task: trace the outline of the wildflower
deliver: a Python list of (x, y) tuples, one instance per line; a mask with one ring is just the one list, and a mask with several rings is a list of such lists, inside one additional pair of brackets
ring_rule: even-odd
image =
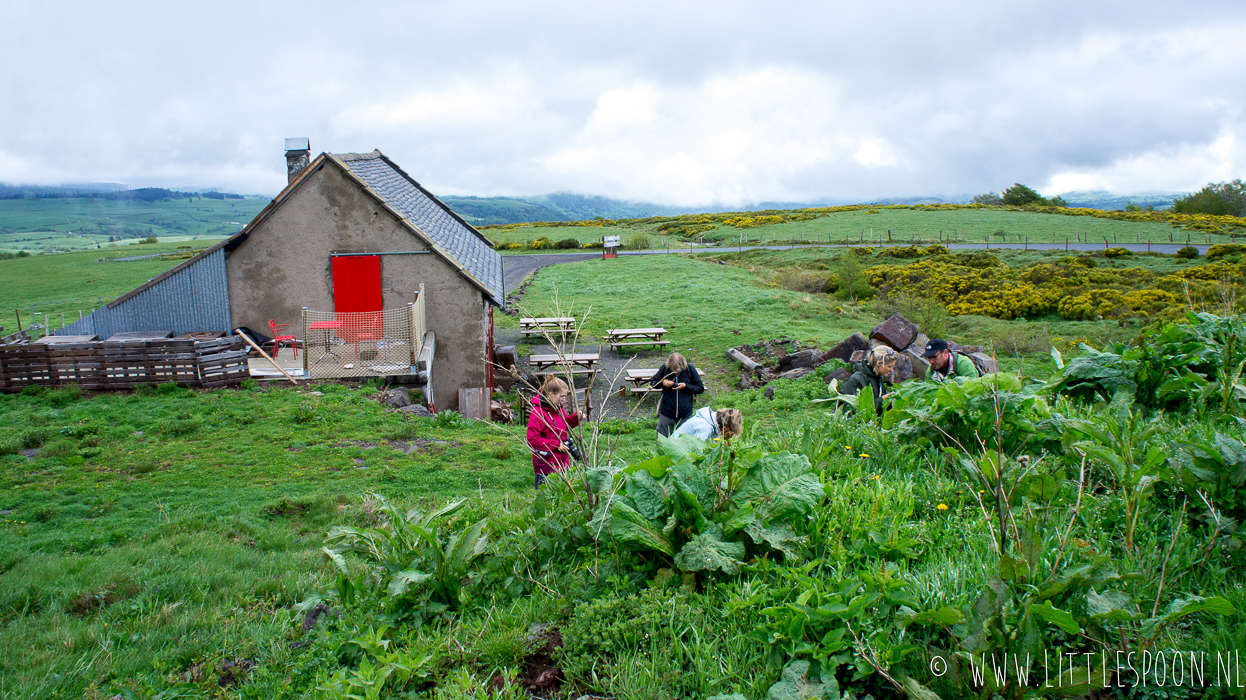
[(985, 491), (983, 490), (979, 490), (978, 494), (979, 492), (980, 496), (981, 494), (985, 494)]
[(938, 503), (937, 509), (941, 511), (945, 511), (948, 510), (948, 506), (944, 503), (940, 503), (939, 505)]
[(858, 456), (861, 458), (868, 458), (871, 456), (867, 453), (862, 453)]
[(870, 479), (874, 479), (876, 480), (881, 478), (880, 475), (874, 475), (870, 477), (872, 478)]
[(849, 445), (845, 445), (844, 448), (847, 451), (851, 451), (852, 449), (853, 448)]

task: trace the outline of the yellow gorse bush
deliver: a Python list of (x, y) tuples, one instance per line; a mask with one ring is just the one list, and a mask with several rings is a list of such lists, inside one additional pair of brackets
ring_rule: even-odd
[(1001, 264), (992, 264), (982, 256), (962, 254), (941, 255), (902, 266), (875, 266), (866, 271), (871, 285), (883, 294), (902, 291), (936, 298), (954, 315), (980, 315), (1003, 319), (1041, 316), (1056, 312), (1068, 320), (1091, 320), (1106, 318), (1173, 316), (1182, 310), (1187, 294), (1193, 299), (1215, 299), (1226, 281), (1233, 284), (1246, 283), (1246, 263), (1219, 263), (1194, 267), (1173, 275), (1158, 276), (1142, 268), (1104, 269), (1086, 267), (1086, 258), (1067, 257), (1055, 263), (1040, 263), (1014, 269)]

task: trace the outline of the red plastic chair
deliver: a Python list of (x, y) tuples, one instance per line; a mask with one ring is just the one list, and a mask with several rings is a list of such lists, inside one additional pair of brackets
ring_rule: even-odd
[(276, 324), (274, 320), (270, 318), (269, 323), (270, 331), (273, 337), (273, 358), (276, 359), (281, 343), (285, 342), (289, 342), (294, 354), (294, 359), (297, 360), (298, 352), (298, 347), (296, 337), (292, 335), (283, 335), (280, 333), (286, 332), (290, 324)]

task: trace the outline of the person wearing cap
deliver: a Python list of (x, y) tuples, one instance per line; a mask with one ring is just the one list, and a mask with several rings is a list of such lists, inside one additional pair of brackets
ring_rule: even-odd
[(926, 345), (921, 357), (930, 361), (931, 371), (931, 378), (936, 381), (944, 381), (957, 377), (968, 377), (972, 378), (980, 376), (976, 366), (969, 357), (951, 350), (947, 341), (942, 339), (931, 339)]

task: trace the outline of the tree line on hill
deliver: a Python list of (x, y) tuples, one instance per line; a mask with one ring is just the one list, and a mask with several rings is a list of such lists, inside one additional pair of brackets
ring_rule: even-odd
[[(1197, 192), (1175, 197), (1172, 202), (1173, 213), (1246, 216), (1246, 184), (1240, 179), (1229, 182), (1210, 183)], [(1000, 193), (988, 192), (973, 197), (973, 203), (988, 205), (1039, 206), (1068, 207), (1069, 203), (1060, 196), (1045, 198), (1032, 188), (1018, 182)], [(1129, 203), (1124, 207), (1128, 211), (1140, 211), (1144, 209), (1141, 205)], [(1154, 206), (1146, 206), (1145, 210), (1153, 210)]]
[(0, 199), (55, 199), (78, 198), (126, 201), (155, 202), (185, 198), (233, 199), (244, 200), (244, 195), (214, 191), (202, 192), (184, 192), (171, 190), (164, 188), (142, 188), (118, 190), (106, 190), (87, 188), (55, 187), (24, 185), (11, 185), (0, 183)]

